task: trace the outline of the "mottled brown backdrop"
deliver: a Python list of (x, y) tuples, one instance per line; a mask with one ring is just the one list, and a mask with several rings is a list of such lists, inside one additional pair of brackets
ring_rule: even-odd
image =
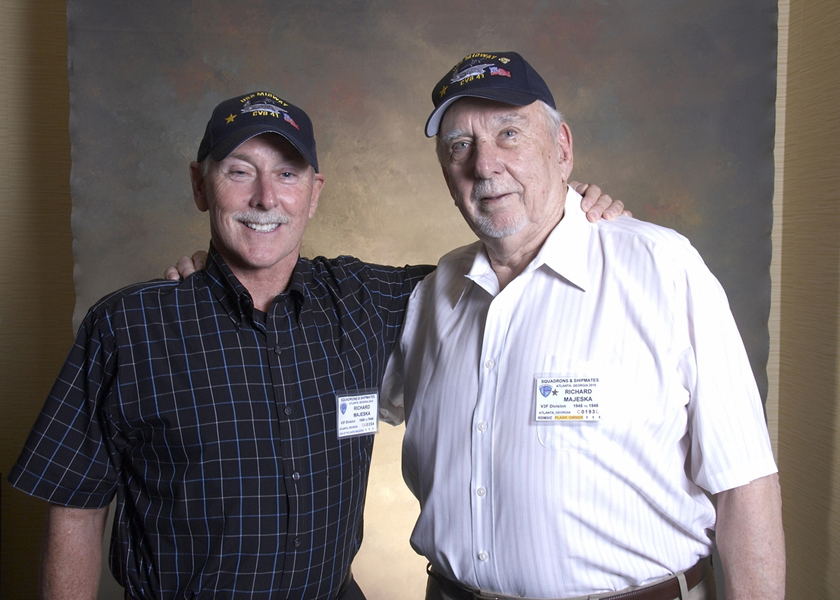
[[(70, 0), (68, 4), (71, 110), (73, 222), (78, 323), (88, 306), (107, 292), (130, 282), (157, 277), (176, 257), (208, 245), (207, 217), (194, 208), (187, 173), (212, 108), (221, 100), (250, 90), (267, 89), (306, 109), (315, 123), (320, 165), (328, 182), (303, 244), (306, 256), (348, 254), (383, 263), (434, 262), (444, 251), (473, 239), (445, 190), (430, 142), (422, 134), (434, 82), (462, 56), (473, 51), (519, 50), (546, 79), (575, 136), (575, 178), (599, 183), (626, 202), (638, 217), (672, 227), (689, 237), (726, 288), (761, 388), (766, 394), (772, 210), (777, 3), (765, 0), (604, 0), (292, 1)], [(415, 508), (399, 480), (399, 431), (385, 428), (378, 442), (367, 513), (367, 537), (355, 571), (371, 598), (422, 598), (422, 561), (413, 557), (406, 541)], [(32, 110), (47, 110), (50, 98), (32, 98)]]

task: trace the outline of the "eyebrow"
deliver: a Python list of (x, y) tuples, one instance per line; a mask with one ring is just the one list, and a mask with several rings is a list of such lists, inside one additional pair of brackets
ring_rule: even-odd
[[(518, 112), (510, 112), (494, 117), (490, 122), (491, 125), (502, 126), (519, 123), (527, 121), (526, 117)], [(465, 129), (455, 129), (440, 137), (441, 143), (447, 145), (457, 138), (466, 137), (470, 137), (470, 132)]]
[(229, 154), (226, 158), (238, 160), (249, 163), (253, 162), (251, 158), (247, 154), (239, 153), (235, 150)]

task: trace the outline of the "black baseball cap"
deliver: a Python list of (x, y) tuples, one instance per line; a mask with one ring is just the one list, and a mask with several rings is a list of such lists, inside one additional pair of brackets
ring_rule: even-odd
[(315, 140), (311, 121), (304, 111), (270, 92), (258, 91), (226, 100), (218, 105), (213, 112), (198, 150), (197, 161), (201, 162), (209, 155), (216, 161), (220, 161), (227, 157), (233, 150), (244, 142), (258, 135), (268, 132), (274, 132), (286, 138), (303, 156), (317, 173), (318, 169)]
[(460, 97), (469, 96), (494, 100), (518, 106), (525, 106), (539, 99), (556, 109), (555, 101), (543, 78), (517, 52), (480, 52), (467, 55), (445, 74), (435, 87), (432, 93), (434, 109), (427, 121), (425, 131), (428, 138), (436, 135), (445, 112), (452, 103)]

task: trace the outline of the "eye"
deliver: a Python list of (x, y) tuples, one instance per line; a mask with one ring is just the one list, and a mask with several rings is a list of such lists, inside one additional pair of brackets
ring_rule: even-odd
[(238, 161), (232, 161), (224, 167), (223, 172), (229, 177), (235, 179), (243, 179), (248, 177), (252, 174), (249, 166)]
[(470, 147), (470, 143), (464, 140), (454, 141), (450, 147), (450, 155), (454, 157), (463, 157), (468, 151)]
[(234, 180), (244, 180), (250, 177), (250, 173), (245, 169), (236, 167), (231, 167), (227, 172), (229, 177)]

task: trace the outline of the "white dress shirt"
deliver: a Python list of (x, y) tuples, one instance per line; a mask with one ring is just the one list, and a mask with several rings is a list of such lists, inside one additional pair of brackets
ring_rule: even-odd
[[(776, 471), (759, 397), (747, 357), (722, 288), (686, 239), (673, 231), (629, 218), (590, 224), (579, 209), (580, 195), (569, 189), (564, 217), (527, 269), (501, 291), (481, 242), (450, 252), (415, 291), (410, 302), (401, 344), (392, 358), (383, 392), (382, 417), (392, 422), (407, 418), (403, 450), (403, 476), (422, 506), (410, 543), (442, 574), (469, 587), (511, 596), (558, 598), (622, 589), (687, 569), (713, 550), (707, 529), (714, 528), (715, 512), (704, 491), (716, 494)], [(568, 407), (601, 420), (579, 421), (576, 416), (538, 423), (536, 414), (563, 415), (538, 388), (538, 378), (580, 380), (558, 394), (569, 399)]]

